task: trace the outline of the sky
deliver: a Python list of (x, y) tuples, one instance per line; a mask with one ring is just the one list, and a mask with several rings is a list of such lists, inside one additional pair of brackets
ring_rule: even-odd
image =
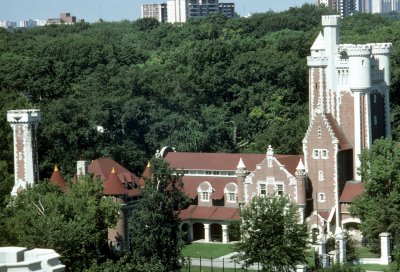
[[(76, 16), (78, 21), (82, 19), (88, 22), (94, 22), (101, 18), (107, 21), (135, 20), (140, 17), (140, 8), (142, 4), (155, 3), (163, 3), (167, 0), (0, 0), (0, 21), (17, 21), (31, 19), (41, 19), (58, 18), (61, 12), (70, 12), (72, 16)], [(305, 3), (315, 3), (315, 0), (220, 0), (220, 2), (235, 2), (236, 12), (243, 16), (252, 13), (269, 11), (267, 10), (280, 11), (286, 10), (290, 7), (303, 5)]]

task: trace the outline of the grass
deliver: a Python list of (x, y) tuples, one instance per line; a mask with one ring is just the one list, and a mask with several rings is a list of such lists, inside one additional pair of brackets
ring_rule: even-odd
[(380, 254), (375, 253), (371, 252), (369, 248), (367, 247), (356, 247), (356, 251), (358, 256), (358, 258), (379, 258), (380, 256)]
[(389, 271), (390, 266), (375, 264), (365, 264), (361, 265), (359, 265), (355, 266), (358, 267), (362, 269), (362, 270), (379, 271)]
[[(223, 268), (225, 269), (219, 268), (214, 268), (212, 269), (208, 267), (202, 267), (200, 271), (200, 267), (193, 266), (190, 268), (190, 272), (247, 272), (247, 271), (242, 269), (236, 268), (238, 269), (228, 268)], [(187, 268), (182, 268), (181, 272), (189, 272), (189, 269)], [(253, 270), (247, 270), (250, 271), (255, 271)]]
[(205, 258), (209, 259), (213, 258), (217, 258), (228, 254), (234, 252), (233, 248), (233, 244), (211, 243), (190, 243), (192, 244), (185, 245), (182, 251), (183, 256), (195, 258)]

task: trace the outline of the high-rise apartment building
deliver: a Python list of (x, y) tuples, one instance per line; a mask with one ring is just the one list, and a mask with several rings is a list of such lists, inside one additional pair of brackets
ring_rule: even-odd
[(189, 18), (193, 18), (202, 17), (210, 14), (221, 13), (229, 18), (233, 18), (235, 15), (234, 3), (219, 3), (219, 0), (167, 0), (167, 21), (171, 23), (181, 22), (186, 22)]
[(353, 14), (357, 11), (357, 7), (360, 6), (359, 1), (353, 0), (317, 0), (316, 4), (322, 4), (333, 10), (338, 12), (342, 18)]
[(356, 12), (365, 13), (379, 13), (400, 12), (400, 0), (316, 0), (316, 4), (322, 4), (326, 6), (339, 13), (343, 17), (348, 16)]
[(167, 5), (166, 3), (162, 3), (160, 4), (143, 4), (141, 7), (141, 18), (154, 18), (158, 20), (160, 22), (166, 22), (167, 20)]
[(183, 23), (187, 21), (187, 0), (168, 0), (167, 3), (167, 22), (172, 23)]

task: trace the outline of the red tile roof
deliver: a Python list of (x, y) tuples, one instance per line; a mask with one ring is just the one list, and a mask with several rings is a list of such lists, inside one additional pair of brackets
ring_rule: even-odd
[(355, 197), (360, 195), (364, 193), (365, 189), (364, 188), (364, 184), (363, 182), (359, 182), (349, 181), (346, 183), (340, 198), (340, 202), (346, 202), (350, 203)]
[(248, 171), (253, 171), (256, 167), (266, 156), (266, 154), (246, 154), (214, 153), (202, 153), (180, 152), (169, 152), (165, 158), (169, 162), (171, 167), (177, 169), (192, 169), (215, 170), (236, 170), (238, 164), (241, 157)]
[(55, 165), (54, 170), (50, 178), (50, 182), (53, 184), (60, 186), (61, 190), (61, 191), (65, 192), (65, 181), (58, 169), (57, 165)]
[(104, 182), (103, 183), (104, 190), (103, 191), (105, 195), (120, 195), (127, 194), (127, 190), (128, 191), (123, 184), (116, 173), (115, 169), (113, 168), (107, 180)]
[(224, 220), (222, 221), (231, 220), (240, 220), (240, 215), (239, 208), (235, 208), (219, 206), (201, 206), (191, 205), (186, 209), (181, 211), (180, 216), (181, 220), (194, 219), (218, 220)]
[(301, 158), (304, 162), (304, 156), (302, 155), (281, 155), (277, 154), (279, 155), (275, 155), (275, 157), (281, 164), (285, 166), (285, 167), (288, 171), (290, 173), (293, 175), (295, 175), (296, 169)]
[(183, 184), (184, 182), (183, 191), (186, 192), (191, 198), (195, 198), (197, 195), (197, 189), (200, 183), (206, 181), (210, 183), (214, 190), (210, 197), (213, 199), (222, 199), (224, 195), (224, 191), (225, 185), (231, 182), (236, 183), (237, 180), (236, 177), (215, 177), (193, 176), (185, 176), (182, 178)]
[(107, 180), (111, 172), (113, 167), (115, 168), (117, 174), (120, 181), (124, 183), (127, 182), (134, 182), (138, 183), (139, 182), (139, 178), (135, 175), (119, 164), (110, 158), (106, 157), (104, 158), (100, 158), (93, 161), (92, 162), (88, 167), (88, 172), (93, 174), (95, 177), (99, 177), (102, 180)]

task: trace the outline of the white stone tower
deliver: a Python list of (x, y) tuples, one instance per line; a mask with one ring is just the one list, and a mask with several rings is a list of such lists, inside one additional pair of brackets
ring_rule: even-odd
[(7, 112), (7, 120), (10, 124), (13, 130), (14, 161), (14, 175), (15, 183), (11, 193), (11, 195), (15, 195), (20, 191), (24, 189), (28, 186), (32, 186), (38, 182), (39, 178), (38, 156), (37, 149), (37, 128), (41, 118), (40, 110), (34, 109), (24, 109), (20, 110), (11, 110)]

